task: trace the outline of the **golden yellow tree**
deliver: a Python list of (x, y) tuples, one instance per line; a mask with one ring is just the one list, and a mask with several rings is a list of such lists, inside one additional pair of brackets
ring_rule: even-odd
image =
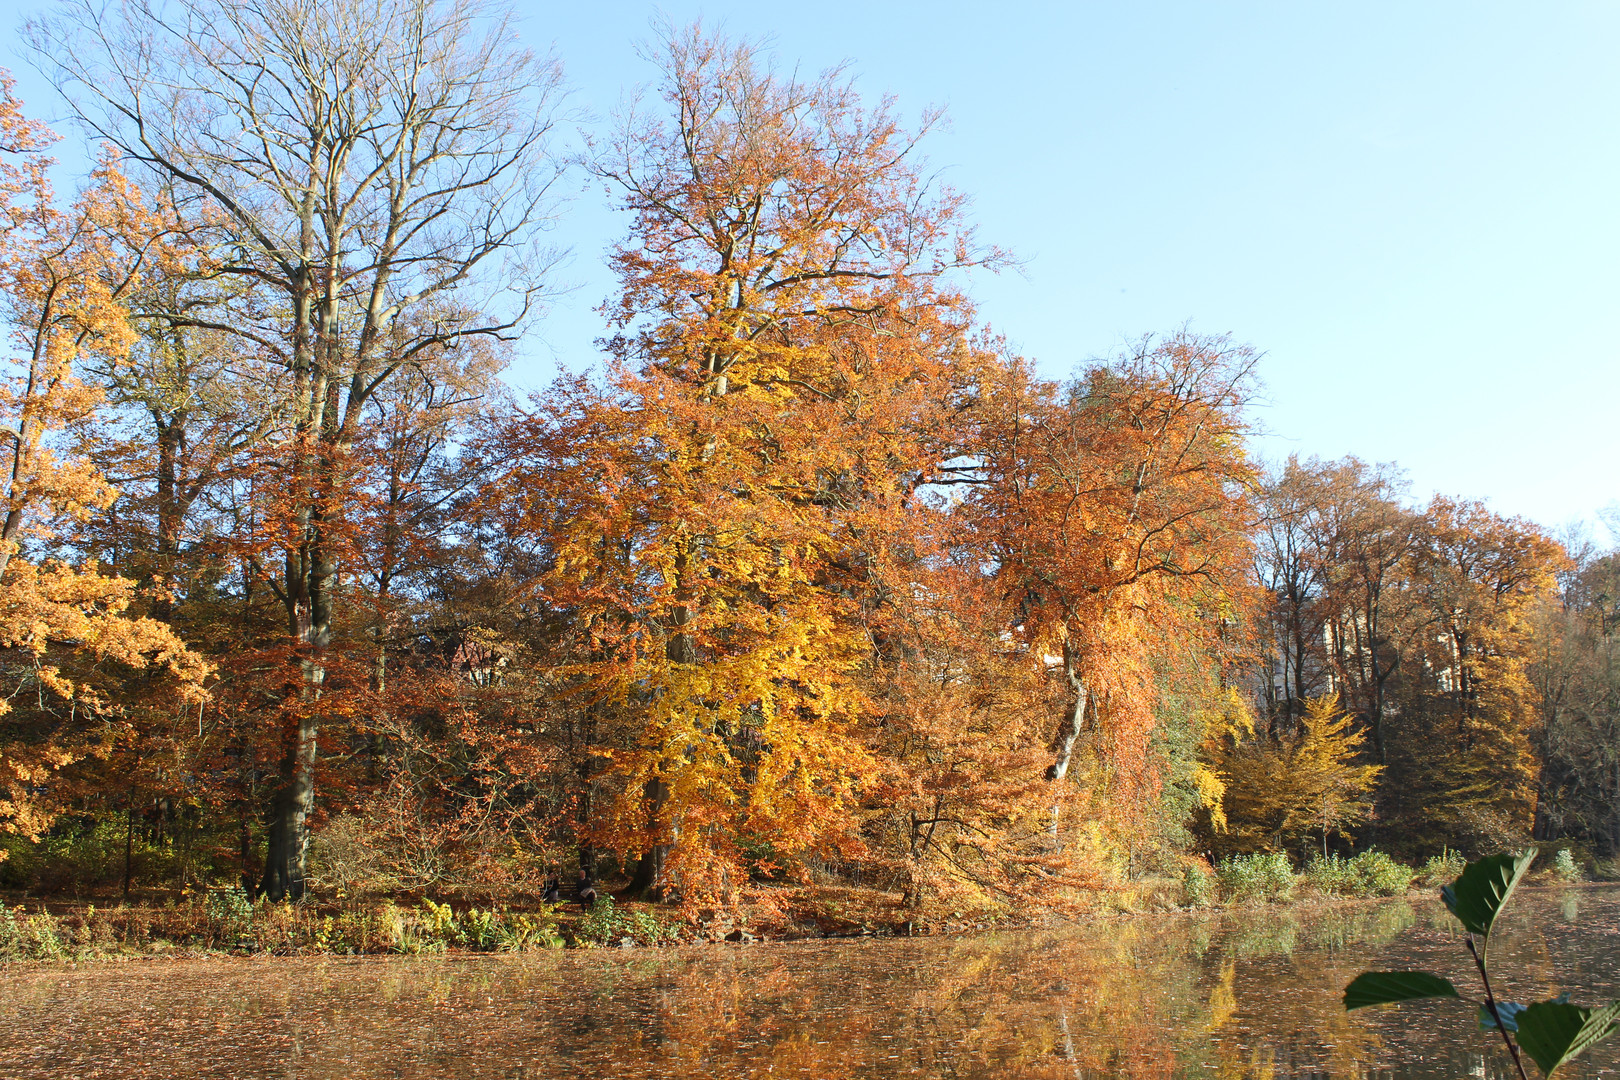
[(1349, 827), (1367, 820), (1372, 808), (1368, 797), (1383, 767), (1364, 762), (1366, 737), (1333, 697), (1310, 697), (1298, 731), (1271, 742), (1262, 737), (1256, 743), (1223, 746), (1216, 751), (1216, 765), (1225, 782), (1223, 809), (1228, 828), (1239, 847), (1277, 848), (1314, 832), (1320, 834), (1324, 857), (1330, 832), (1346, 835)]
[(34, 837), (49, 825), (62, 793), (58, 772), (84, 755), (103, 751), (127, 729), (119, 709), (99, 688), (115, 671), (166, 667), (180, 690), (177, 700), (197, 700), (208, 668), (161, 622), (127, 616), (136, 583), (104, 572), (93, 561), (77, 566), (48, 554), (61, 529), (109, 507), (117, 493), (87, 461), (61, 452), (62, 432), (89, 419), (102, 401), (99, 393), (77, 377), (74, 362), (90, 350), (115, 363), (133, 339), (119, 296), (135, 280), (136, 268), (113, 257), (103, 224), (128, 204), (128, 188), (113, 166), (103, 161), (90, 186), (69, 211), (58, 209), (48, 177), (50, 130), (24, 115), (9, 76), (0, 71), (0, 280), (14, 371), (0, 380), (0, 439), (4, 445), (0, 534), (0, 654), (9, 688), (0, 702), (0, 829)]

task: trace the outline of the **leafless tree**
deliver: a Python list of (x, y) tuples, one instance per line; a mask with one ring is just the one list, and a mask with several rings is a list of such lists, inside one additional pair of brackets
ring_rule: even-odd
[[(223, 270), (263, 292), (257, 316), (215, 325), (203, 314), (171, 313), (174, 324), (227, 331), (286, 369), (292, 400), (279, 462), (284, 568), (259, 570), (284, 604), (301, 665), (301, 695), (316, 700), (325, 678), (345, 514), (344, 460), (359, 438), (368, 400), (398, 372), (475, 336), (510, 338), (542, 298), (551, 261), (539, 244), (558, 168), (547, 141), (558, 114), (560, 67), (518, 45), (506, 6), (469, 0), (64, 0), (53, 13), (28, 24), (29, 44), (92, 131), (150, 169), (173, 191), (210, 205), (229, 223)], [(307, 816), (313, 806), (318, 709), (306, 708), (288, 733), (271, 819), (263, 890), (273, 899), (302, 895)]]

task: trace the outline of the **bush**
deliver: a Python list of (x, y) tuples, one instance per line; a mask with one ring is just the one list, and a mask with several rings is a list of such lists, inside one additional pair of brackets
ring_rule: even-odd
[(21, 906), (14, 911), (0, 902), (0, 960), (65, 960), (72, 956), (65, 937), (71, 936), (56, 918), (43, 908), (32, 916), (26, 915), (26, 908)]
[(1285, 901), (1290, 900), (1297, 881), (1287, 857), (1283, 852), (1266, 854), (1260, 853), (1230, 856), (1217, 866), (1216, 875), (1223, 895), (1227, 900), (1258, 899)]
[(1325, 895), (1344, 895), (1354, 891), (1355, 876), (1350, 867), (1350, 863), (1335, 853), (1325, 858), (1315, 854), (1303, 870), (1306, 885)]
[(1324, 895), (1350, 895), (1354, 896), (1401, 895), (1409, 889), (1418, 872), (1399, 863), (1381, 851), (1369, 850), (1346, 860), (1334, 854), (1326, 858), (1315, 856), (1305, 869), (1306, 883)]
[(1450, 885), (1461, 873), (1468, 863), (1461, 852), (1446, 848), (1441, 855), (1429, 857), (1418, 875), (1423, 884), (1430, 886)]
[(544, 909), (536, 914), (520, 913), (514, 914), (504, 913), (495, 931), (495, 947), (502, 951), (511, 952), (561, 948), (564, 942), (557, 932), (555, 917), (550, 909)]
[(410, 954), (439, 952), (456, 945), (483, 950), (513, 952), (562, 947), (553, 909), (546, 907), (535, 913), (513, 913), (493, 908), (486, 910), (474, 907), (458, 917), (448, 903), (439, 904), (425, 897), (419, 910), (413, 911), (399, 909), (391, 903), (385, 904), (378, 917), (378, 936), (385, 947), (393, 951)]
[(1185, 901), (1189, 906), (1202, 907), (1210, 905), (1215, 900), (1215, 885), (1206, 867), (1200, 863), (1193, 863), (1185, 866), (1182, 883)]
[(205, 897), (203, 909), (210, 944), (229, 948), (254, 946), (253, 929), (255, 907), (240, 887), (210, 888)]
[(1555, 858), (1554, 873), (1563, 880), (1569, 882), (1581, 881), (1582, 875), (1580, 870), (1569, 848), (1565, 848), (1558, 851)]
[(336, 816), (310, 836), (308, 873), (310, 886), (318, 890), (328, 890), (340, 900), (387, 894), (403, 888), (398, 876), (393, 873), (385, 856), (386, 838), (381, 836), (362, 819), (350, 813)]
[(628, 938), (639, 944), (652, 945), (679, 940), (679, 929), (654, 913), (643, 910), (624, 912), (618, 910), (610, 896), (598, 896), (591, 910), (577, 925), (575, 932), (581, 942), (594, 945), (609, 945), (618, 943)]
[(1348, 864), (1354, 874), (1359, 895), (1402, 895), (1408, 891), (1417, 875), (1416, 871), (1396, 861), (1385, 853), (1373, 849), (1356, 855)]

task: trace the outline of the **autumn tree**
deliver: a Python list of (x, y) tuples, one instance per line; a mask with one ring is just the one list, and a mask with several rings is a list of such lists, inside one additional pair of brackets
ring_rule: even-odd
[[(63, 432), (92, 418), (103, 400), (81, 377), (76, 365), (89, 354), (115, 365), (128, 355), (131, 335), (121, 300), (139, 273), (104, 244), (103, 223), (126, 191), (123, 179), (107, 162), (99, 167), (91, 185), (69, 209), (58, 207), (48, 176), (52, 161), (43, 153), (55, 136), (24, 114), (8, 74), (0, 73), (0, 286), (14, 371), (0, 383), (0, 431), (6, 448), (0, 544), (0, 642), (8, 686), (0, 705), (6, 718), (0, 745), (0, 829), (34, 838), (48, 824), (62, 797), (62, 769), (87, 756), (102, 756), (129, 728), (129, 716), (143, 706), (172, 709), (202, 700), (207, 666), (161, 623), (127, 615), (138, 583), (102, 571), (93, 560), (76, 566), (52, 556), (62, 532), (106, 510), (117, 493), (87, 460), (66, 452)], [(167, 671), (162, 693), (142, 695), (134, 690), (126, 674), (148, 669)]]
[(1538, 722), (1533, 738), (1537, 757), (1535, 838), (1539, 839), (1580, 838), (1607, 855), (1620, 851), (1620, 685), (1620, 633), (1620, 553), (1602, 549), (1586, 538), (1575, 537), (1565, 543), (1571, 561), (1557, 576), (1557, 589), (1532, 607), (1529, 623), (1533, 643), (1527, 671), (1536, 691)]
[[(280, 600), (302, 677), (299, 693), (313, 703), (321, 694), (333, 634), (339, 570), (347, 556), (348, 470), (372, 397), (402, 370), (471, 336), (509, 337), (539, 298), (544, 266), (533, 245), (553, 174), (544, 146), (558, 68), (515, 45), (505, 11), (487, 12), (467, 0), (411, 0), (317, 6), (305, 0), (129, 2), (107, 12), (89, 3), (68, 4), (57, 16), (31, 23), (32, 43), (57, 73), (82, 119), (134, 161), (211, 206), (228, 226), (221, 271), (253, 283), (268, 295), (259, 319), (224, 325), (204, 314), (172, 312), (170, 325), (223, 329), (245, 340), (287, 373), (289, 403), (272, 473), (279, 487), (264, 534), (273, 539), (252, 569)], [(306, 707), (286, 729), (263, 887), (273, 899), (301, 895), (308, 816), (313, 806), (319, 708)]]
[(106, 394), (108, 408), (99, 427), (86, 433), (85, 451), (120, 488), (117, 514), (84, 534), (80, 543), (119, 562), (128, 572), (151, 582), (151, 613), (169, 621), (202, 578), (222, 576), (223, 545), (205, 542), (208, 534), (226, 531), (212, 505), (225, 487), (246, 477), (255, 451), (275, 432), (284, 412), (287, 383), (279, 366), (264, 361), (252, 343), (224, 327), (249, 319), (260, 298), (235, 275), (223, 273), (218, 253), (226, 236), (222, 220), (205, 205), (176, 206), (172, 187), (151, 183), (145, 191), (131, 183), (105, 228), (105, 241), (141, 271), (125, 297), (134, 338), (128, 355), (117, 363), (89, 363), (86, 373)]
[(965, 501), (999, 588), (1018, 610), (1017, 630), (1035, 657), (1048, 656), (1067, 688), (1062, 714), (1052, 728), (1045, 778), (1056, 786), (1068, 777), (1082, 733), (1097, 729), (1101, 751), (1120, 786), (1112, 801), (1125, 805), (1152, 791), (1159, 781), (1147, 750), (1156, 697), (1156, 668), (1187, 643), (1200, 642), (1218, 654), (1222, 626), (1238, 620), (1248, 542), (1245, 530), (1252, 471), (1243, 445), (1244, 415), (1254, 353), (1229, 341), (1184, 334), (1148, 341), (1112, 363), (1097, 364), (1065, 387), (1041, 383), (1017, 367), (993, 393), (976, 469), (979, 479)]
[(888, 102), (865, 107), (840, 69), (809, 80), (776, 72), (760, 49), (691, 29), (671, 30), (658, 55), (657, 99), (627, 106), (616, 134), (597, 148), (593, 167), (631, 214), (630, 238), (612, 254), (622, 290), (607, 309), (616, 326), (606, 383), (562, 382), (513, 435), (530, 461), (507, 488), (534, 492), (526, 519), (552, 550), (547, 594), (578, 630), (577, 699), (618, 732), (601, 736), (612, 792), (592, 835), (642, 855), (635, 888), (693, 896), (722, 894), (764, 856), (789, 862), (850, 835), (853, 792), (872, 766), (853, 729), (866, 707), (854, 678), (874, 648), (863, 619), (905, 514), (938, 465), (955, 451), (954, 405), (984, 362), (968, 341), (969, 311), (948, 275), (998, 257), (974, 245), (957, 195), (928, 181), (914, 148), (935, 117), (908, 132)]
[(1541, 600), (1550, 595), (1564, 556), (1559, 546), (1528, 521), (1495, 514), (1479, 503), (1437, 497), (1414, 516), (1412, 553), (1402, 583), (1409, 610), (1401, 647), (1408, 669), (1396, 685), (1400, 713), (1388, 723), (1391, 752), (1383, 814), (1397, 822), (1406, 838), (1487, 849), (1525, 837), (1532, 827), (1535, 775), (1533, 739), (1538, 720), (1536, 695), (1528, 673), (1534, 650), (1529, 618)]
[(1401, 630), (1409, 612), (1410, 595), (1403, 587), (1406, 564), (1412, 553), (1414, 516), (1403, 504), (1405, 479), (1393, 465), (1368, 465), (1353, 456), (1321, 466), (1318, 462), (1314, 545), (1327, 579), (1324, 598), (1327, 657), (1335, 676), (1334, 688), (1370, 734), (1376, 761), (1386, 763), (1386, 718), (1389, 711), (1391, 682), (1404, 662)]
[(1275, 849), (1298, 844), (1315, 832), (1325, 859), (1330, 832), (1353, 840), (1348, 828), (1368, 819), (1373, 809), (1370, 794), (1383, 767), (1367, 762), (1366, 736), (1331, 697), (1308, 698), (1298, 729), (1274, 737), (1264, 731), (1247, 738), (1235, 733), (1215, 748), (1214, 763), (1225, 783), (1223, 835), (1212, 838), (1220, 846)]

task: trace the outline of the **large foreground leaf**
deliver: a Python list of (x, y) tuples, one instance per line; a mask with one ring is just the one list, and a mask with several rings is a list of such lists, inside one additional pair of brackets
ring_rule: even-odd
[(1365, 972), (1357, 976), (1345, 989), (1343, 999), (1345, 1010), (1351, 1010), (1369, 1006), (1424, 998), (1441, 997), (1458, 998), (1458, 994), (1452, 983), (1447, 979), (1427, 973), (1406, 971), (1402, 972)]
[(1493, 922), (1536, 856), (1536, 851), (1532, 849), (1520, 855), (1503, 853), (1470, 862), (1455, 882), (1441, 889), (1442, 900), (1468, 931), (1488, 938)]
[(1545, 1075), (1549, 1076), (1559, 1066), (1612, 1033), (1620, 1019), (1620, 1001), (1594, 1010), (1554, 1000), (1536, 1003), (1524, 1009), (1518, 1016), (1517, 1042), (1522, 1050), (1530, 1055)]

